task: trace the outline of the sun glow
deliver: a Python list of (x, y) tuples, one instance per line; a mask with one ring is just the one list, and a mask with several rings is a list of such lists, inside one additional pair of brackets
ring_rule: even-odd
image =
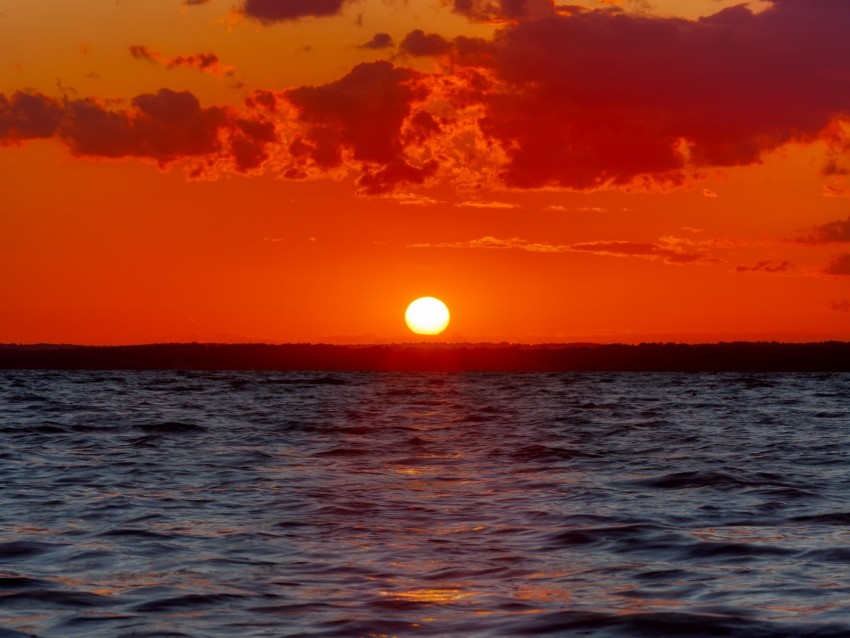
[(450, 320), (450, 313), (445, 303), (435, 297), (422, 297), (410, 303), (405, 314), (405, 320), (410, 330), (416, 334), (429, 335), (436, 335), (442, 333), (446, 328)]

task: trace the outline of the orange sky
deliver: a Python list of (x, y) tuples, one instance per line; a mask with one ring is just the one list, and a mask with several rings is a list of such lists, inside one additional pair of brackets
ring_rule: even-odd
[(850, 4), (844, 0), (687, 0), (605, 0), (554, 5), (545, 0), (146, 0), (4, 0), (0, 13), (0, 342), (106, 344), (187, 341), (380, 343), (423, 340), (406, 329), (403, 309), (416, 296), (435, 295), (449, 304), (453, 321), (439, 341), (598, 342), (850, 339)]

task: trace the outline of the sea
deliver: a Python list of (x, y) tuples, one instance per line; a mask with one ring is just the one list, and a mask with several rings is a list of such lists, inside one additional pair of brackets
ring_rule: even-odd
[(231, 637), (410, 637), (589, 636), (633, 638), (645, 636), (850, 637), (850, 374), (247, 372), (151, 371), (44, 371), (0, 370), (0, 638)]

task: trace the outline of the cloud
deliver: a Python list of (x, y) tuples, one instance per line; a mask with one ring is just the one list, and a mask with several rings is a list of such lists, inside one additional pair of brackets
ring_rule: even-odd
[(357, 182), (365, 194), (377, 194), (389, 191), (399, 184), (420, 184), (437, 169), (434, 161), (426, 161), (417, 167), (409, 163), (404, 152), (403, 127), (411, 114), (412, 104), (427, 97), (427, 90), (419, 83), (420, 75), (414, 70), (397, 67), (384, 60), (358, 65), (340, 80), (319, 86), (305, 86), (288, 91), (285, 96), (298, 110), (298, 119), (304, 128), (303, 135), (294, 141), (296, 157), (300, 159), (304, 171), (311, 164), (321, 169), (332, 169), (342, 166), (347, 157), (363, 165), (363, 173)]
[(845, 220), (840, 220), (831, 222), (813, 227), (810, 230), (800, 241), (804, 243), (819, 245), (824, 244), (850, 242), (850, 216)]
[(786, 260), (776, 264), (768, 260), (766, 261), (761, 261), (752, 266), (748, 266), (740, 265), (736, 267), (736, 272), (754, 272), (773, 273), (786, 272), (791, 266), (790, 262)]
[[(164, 167), (183, 160), (195, 160), (189, 176), (211, 178), (228, 171), (251, 173), (263, 167), (289, 179), (330, 175), (354, 174), (360, 194), (383, 195), (405, 185), (421, 185), (433, 177), (439, 165), (429, 152), (408, 153), (410, 147), (423, 144), (442, 131), (440, 122), (417, 105), (428, 95), (423, 74), (382, 61), (357, 66), (343, 78), (325, 85), (300, 87), (282, 92), (256, 90), (247, 95), (244, 108), (203, 106), (191, 92), (166, 89), (134, 97), (125, 108), (109, 106), (99, 99), (54, 99), (39, 93), (16, 92), (9, 96), (0, 93), (0, 145), (12, 145), (39, 138), (52, 138), (68, 147), (75, 156), (103, 159), (133, 157), (151, 160)], [(157, 58), (149, 48), (138, 45), (131, 52), (140, 59)]]
[(128, 50), (134, 58), (150, 61), (148, 62), (158, 63), (161, 55), (148, 47), (143, 45), (131, 45)]
[(452, 0), (451, 5), (454, 11), (476, 21), (488, 21), (530, 19), (555, 13), (555, 6), (553, 0)]
[(359, 48), (364, 49), (378, 50), (392, 47), (393, 43), (392, 35), (385, 33), (375, 33), (371, 40), (359, 46)]
[(277, 140), (275, 125), (267, 120), (259, 120), (237, 117), (231, 120), (229, 140), (230, 152), (238, 172), (246, 173), (262, 165), (269, 158), (268, 147)]
[(133, 157), (151, 160), (163, 166), (188, 158), (207, 158), (212, 163), (223, 162), (238, 172), (247, 172), (260, 166), (268, 157), (268, 148), (277, 140), (275, 125), (260, 114), (238, 114), (234, 109), (219, 107), (203, 107), (191, 92), (162, 89), (155, 93), (140, 94), (131, 100), (129, 108), (111, 110), (93, 98), (56, 100), (40, 94), (14, 93), (10, 99), (0, 93), (0, 144), (13, 144), (30, 139), (53, 138), (64, 144), (77, 156), (95, 158), (118, 158)]
[(129, 47), (129, 52), (134, 58), (161, 65), (168, 69), (181, 68), (194, 68), (203, 72), (215, 75), (232, 75), (235, 67), (222, 65), (215, 53), (203, 53), (188, 55), (180, 55), (173, 57), (167, 57), (145, 45), (134, 45)]
[(657, 260), (669, 264), (687, 264), (700, 262), (711, 261), (707, 256), (701, 253), (685, 252), (681, 248), (663, 243), (655, 243), (620, 241), (598, 241), (574, 244), (570, 246), (570, 250), (590, 252), (597, 255), (604, 255), (622, 257), (637, 257), (652, 260)]
[(399, 45), (399, 49), (401, 53), (416, 57), (435, 56), (448, 54), (452, 49), (452, 43), (441, 36), (437, 34), (431, 33), (427, 34), (419, 28), (407, 34)]
[(544, 208), (545, 211), (556, 212), (579, 212), (602, 213), (606, 213), (610, 211), (606, 208), (597, 206), (585, 206), (573, 207), (571, 208), (563, 205), (559, 205), (549, 205)]
[[(492, 41), (476, 40), (477, 57), (467, 56), (471, 40), (455, 41), (454, 59), (458, 65), (479, 65), (486, 69), (489, 86), (480, 94), (487, 111), (481, 121), (482, 133), (507, 149), (509, 161), (501, 176), (509, 186), (528, 188), (552, 186), (581, 189), (628, 185), (645, 174), (657, 182), (682, 183), (685, 169), (713, 166), (737, 166), (758, 163), (766, 153), (790, 141), (810, 141), (825, 131), (832, 121), (850, 112), (850, 94), (846, 90), (846, 60), (850, 58), (850, 3), (839, 0), (779, 0), (757, 15), (741, 5), (698, 20), (653, 17), (614, 10), (574, 11), (510, 23), (498, 30)], [(455, 8), (469, 14), (496, 3), (456, 1)], [(499, 12), (505, 16), (518, 2), (499, 2)]]
[(517, 237), (502, 239), (491, 236), (485, 236), (477, 239), (459, 242), (448, 242), (429, 244), (412, 244), (406, 247), (411, 248), (451, 248), (474, 249), (493, 249), (498, 250), (515, 249), (530, 252), (555, 253), (570, 251), (569, 246), (553, 244), (531, 242)]
[(61, 123), (63, 113), (62, 105), (51, 99), (39, 93), (17, 91), (8, 98), (0, 92), (0, 145), (7, 146), (34, 139), (52, 138)]
[(827, 142), (829, 150), (828, 159), (822, 170), (823, 174), (829, 176), (845, 176), (850, 175), (850, 117), (846, 112), (843, 117), (834, 119), (824, 132), (823, 137)]
[(386, 198), (390, 199), (401, 205), (422, 206), (430, 206), (442, 203), (441, 202), (431, 197), (411, 192), (394, 192), (386, 194)]
[(850, 187), (846, 187), (833, 185), (823, 185), (823, 196), (833, 198), (843, 198), (850, 197)]
[(132, 99), (133, 109), (117, 112), (108, 110), (93, 100), (73, 100), (66, 105), (63, 121), (59, 131), (60, 136), (76, 154), (104, 157), (119, 157), (130, 156), (150, 158), (165, 164), (181, 157), (203, 155), (216, 152), (220, 149), (219, 130), (226, 125), (226, 113), (220, 108), (202, 108), (195, 96), (188, 92), (175, 92), (165, 88), (154, 94), (142, 94)]
[(464, 201), (455, 205), (459, 207), (476, 208), (505, 209), (513, 209), (520, 208), (519, 204), (495, 201), (472, 200), (468, 201)]
[(850, 300), (842, 300), (840, 301), (833, 301), (831, 304), (831, 310), (839, 312), (850, 312)]
[(243, 15), (267, 25), (277, 22), (297, 20), (303, 17), (327, 17), (339, 14), (348, 0), (244, 0), (238, 11)]
[(850, 253), (845, 253), (834, 258), (824, 270), (823, 272), (829, 275), (850, 276)]
[(197, 5), (201, 5), (206, 4), (210, 2), (210, 0), (183, 0), (183, 4), (188, 6)]
[[(418, 30), (407, 33), (398, 49), (407, 56), (440, 55), (438, 70), (429, 74), (382, 60), (356, 66), (339, 79), (320, 85), (250, 92), (243, 113), (231, 107), (201, 106), (193, 95), (166, 90), (133, 99), (127, 109), (107, 108), (100, 99), (56, 99), (24, 90), (0, 97), (0, 143), (8, 145), (51, 136), (84, 157), (146, 157), (164, 165), (187, 157), (244, 172), (264, 167), (286, 178), (353, 175), (361, 193), (375, 195), (441, 180), (471, 199), (488, 188), (593, 190), (607, 188), (642, 190), (677, 187), (705, 168), (759, 163), (766, 153), (788, 142), (827, 141), (835, 178), (850, 159), (850, 98), (846, 60), (850, 59), (850, 3), (843, 0), (778, 0), (757, 14), (740, 5), (697, 20), (658, 17), (615, 9), (591, 10), (527, 0), (453, 0), (454, 9), (469, 16), (500, 20), (492, 38), (458, 37), (452, 39)], [(338, 13), (348, 0), (246, 0), (240, 6), (246, 16), (264, 22)], [(134, 57), (171, 68), (193, 68), (212, 73), (227, 72), (213, 53), (168, 57), (142, 44), (129, 50)], [(686, 261), (701, 249), (656, 242), (644, 245), (644, 258)], [(392, 43), (390, 35), (377, 33), (363, 48), (381, 48)], [(813, 229), (812, 240), (823, 242), (845, 229)], [(626, 247), (608, 246), (610, 254), (622, 254)], [(840, 185), (827, 194), (843, 194)]]
[(411, 244), (408, 248), (452, 248), (506, 250), (510, 249), (541, 253), (587, 252), (598, 255), (622, 257), (635, 257), (677, 265), (716, 261), (701, 253), (691, 253), (683, 251), (679, 246), (671, 245), (662, 238), (658, 243), (652, 243), (621, 241), (602, 241), (567, 244), (554, 244), (528, 241), (518, 237), (503, 239), (492, 236), (485, 236), (481, 238), (467, 241), (429, 244)]
[(286, 97), (299, 110), (299, 118), (309, 129), (305, 141), (311, 148), (310, 155), (317, 164), (332, 167), (341, 163), (343, 148), (349, 148), (357, 160), (388, 163), (398, 159), (401, 152), (400, 134), (402, 123), (410, 112), (411, 105), (418, 93), (410, 84), (416, 79), (416, 71), (395, 67), (385, 60), (372, 63), (359, 64), (340, 80), (320, 86), (305, 86), (288, 91)]
[(266, 90), (254, 90), (245, 100), (246, 106), (251, 109), (263, 109), (272, 113), (276, 112), (278, 108), (278, 99), (274, 92)]

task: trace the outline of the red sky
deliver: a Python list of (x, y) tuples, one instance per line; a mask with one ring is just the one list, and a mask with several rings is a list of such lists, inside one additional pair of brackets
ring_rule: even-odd
[(850, 339), (850, 4), (844, 0), (725, 1), (599, 0), (557, 5), (545, 0), (316, 0), (5, 0), (0, 15), (0, 342), (108, 344), (184, 341), (379, 343), (422, 340), (408, 331), (403, 318), (406, 303), (423, 294), (442, 298), (452, 310), (452, 323), (438, 341), (597, 342)]

